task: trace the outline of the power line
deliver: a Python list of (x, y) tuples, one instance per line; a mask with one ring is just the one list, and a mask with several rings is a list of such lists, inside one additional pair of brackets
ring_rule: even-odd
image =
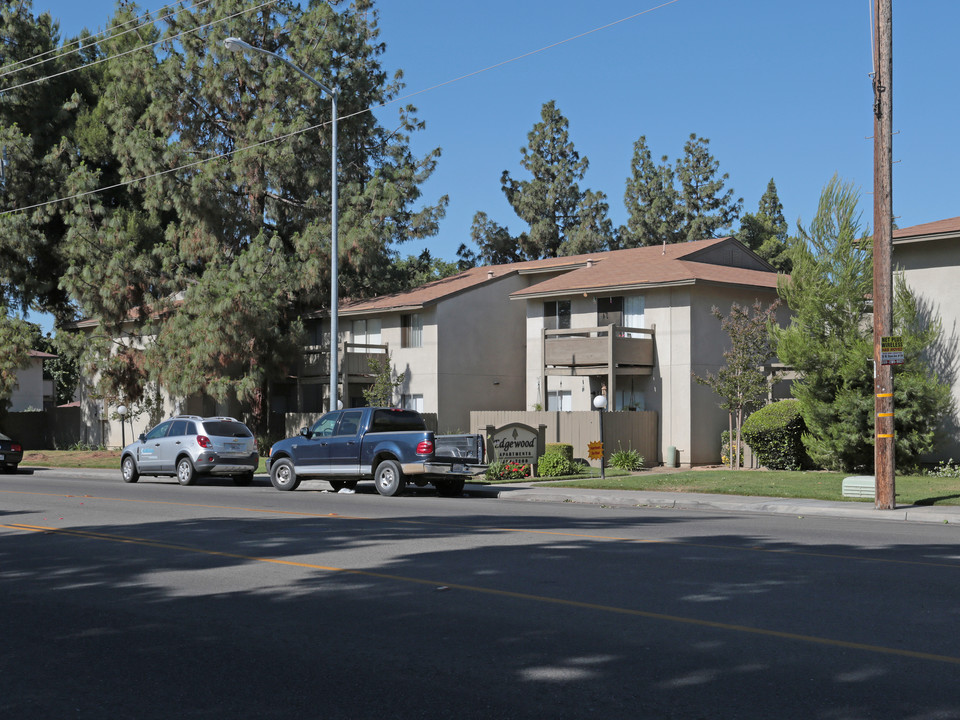
[(190, 29), (167, 38), (162, 38), (152, 43), (140, 46), (116, 55), (108, 56), (79, 67), (44, 76), (0, 90), (0, 95), (15, 90), (97, 65), (107, 61), (114, 60), (139, 51), (152, 48), (162, 43), (171, 41), (194, 32), (205, 29), (247, 13), (260, 9), (275, 2), (277, 0), (269, 0), (256, 6)]
[[(331, 123), (323, 122), (305, 128), (216, 155), (155, 173), (77, 194), (0, 212), (0, 216), (32, 210), (117, 189), (194, 167), (289, 138), (324, 127)], [(397, 103), (405, 101), (417, 96), (507, 65), (601, 31), (679, 2), (679, 0), (668, 0), (667, 2), (562, 40), (522, 54), (487, 67), (390, 100), (373, 107), (363, 109), (339, 118), (341, 121)], [(272, 3), (268, 2), (254, 9)]]
[[(136, 30), (140, 27), (139, 22), (150, 15), (149, 11), (115, 27), (83, 38), (78, 38), (68, 43), (39, 54), (13, 62), (0, 68), (0, 78), (44, 64), (50, 59), (40, 59), (56, 53), (61, 53), (56, 57), (61, 58), (77, 53), (81, 50), (80, 43), (84, 41), (95, 41), (103, 36), (103, 40), (113, 40)], [(193, 10), (212, 1), (210, 0), (202, 0), (184, 10)], [(118, 33), (109, 34), (114, 30), (124, 27), (133, 23), (138, 25)], [(159, 16), (152, 22), (159, 22), (175, 15), (176, 13)], [(176, 5), (170, 4), (160, 8), (157, 12), (161, 12)], [(38, 61), (28, 65), (23, 64), (34, 60)], [(62, 52), (75, 45), (75, 49)]]

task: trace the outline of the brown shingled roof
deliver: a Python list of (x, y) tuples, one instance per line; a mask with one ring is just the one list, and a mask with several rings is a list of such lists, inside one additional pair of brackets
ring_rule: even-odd
[(521, 298), (554, 295), (574, 292), (611, 290), (630, 287), (682, 284), (702, 282), (776, 289), (778, 273), (773, 269), (757, 270), (699, 261), (696, 256), (708, 249), (724, 244), (734, 244), (739, 248), (746, 249), (730, 237), (707, 240), (628, 249), (596, 254), (592, 264), (513, 293), (510, 297)]
[[(569, 268), (568, 272), (514, 293), (510, 297), (522, 297), (634, 286), (705, 282), (756, 287), (777, 288), (777, 274), (775, 270), (754, 270), (699, 261), (695, 258), (699, 253), (724, 244), (732, 244), (748, 253), (744, 247), (731, 238), (716, 238), (698, 241), (628, 249), (472, 268), (456, 275), (429, 283), (413, 290), (341, 304), (339, 312), (346, 315), (420, 309), (485, 283), (518, 273), (529, 274)], [(758, 264), (766, 264), (758, 258)]]
[(960, 232), (960, 217), (951, 218), (898, 229), (893, 231), (893, 237), (894, 241), (910, 238), (920, 238), (925, 236), (959, 234)]

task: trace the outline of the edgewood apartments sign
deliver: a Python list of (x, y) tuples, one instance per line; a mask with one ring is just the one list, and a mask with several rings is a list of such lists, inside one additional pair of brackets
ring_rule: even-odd
[(488, 453), (490, 461), (513, 462), (535, 465), (538, 458), (543, 452), (543, 443), (540, 433), (532, 427), (519, 423), (511, 423), (502, 427), (488, 431)]

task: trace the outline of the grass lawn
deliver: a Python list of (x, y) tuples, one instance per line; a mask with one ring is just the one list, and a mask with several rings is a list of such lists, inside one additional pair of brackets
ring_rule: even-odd
[[(772, 471), (760, 470), (735, 471), (718, 469), (670, 472), (643, 472), (623, 477), (607, 477), (606, 481), (592, 478), (550, 483), (558, 486), (603, 489), (704, 493), (793, 498), (806, 498), (837, 501), (873, 502), (872, 499), (846, 498), (842, 497), (842, 481), (849, 473)], [(900, 476), (895, 478), (897, 504), (936, 505), (960, 505), (960, 478), (942, 478), (930, 476)]]

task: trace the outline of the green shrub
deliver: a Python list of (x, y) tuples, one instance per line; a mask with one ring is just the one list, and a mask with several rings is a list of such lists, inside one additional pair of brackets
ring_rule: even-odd
[(573, 459), (573, 447), (571, 444), (561, 443), (545, 443), (545, 455), (554, 454), (558, 454), (563, 456), (572, 461)]
[(617, 451), (611, 454), (610, 459), (610, 466), (616, 468), (628, 471), (634, 471), (642, 469), (644, 461), (644, 457), (635, 449), (624, 449), (620, 446)]
[(960, 478), (960, 465), (954, 464), (953, 457), (948, 461), (941, 461), (935, 468), (925, 470), (924, 474), (928, 476), (932, 476), (944, 478)]
[(582, 466), (566, 456), (556, 452), (551, 453), (549, 452), (539, 458), (537, 464), (537, 470), (538, 476), (545, 477), (557, 477), (567, 475), (577, 474), (582, 470)]
[(761, 465), (774, 470), (798, 470), (810, 464), (802, 440), (802, 436), (806, 428), (799, 409), (799, 401), (795, 399), (787, 399), (772, 403), (752, 413), (743, 424), (741, 433), (743, 439), (752, 449)]

